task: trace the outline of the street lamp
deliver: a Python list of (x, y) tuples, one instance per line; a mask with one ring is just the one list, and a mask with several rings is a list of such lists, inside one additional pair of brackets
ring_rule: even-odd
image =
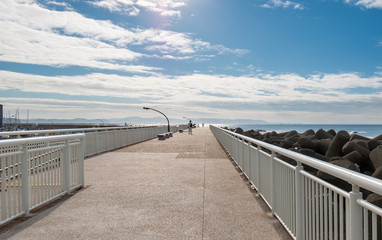
[(189, 120), (190, 121), (192, 120), (186, 117), (182, 117)]
[(143, 109), (148, 110), (152, 110), (157, 112), (161, 114), (166, 118), (168, 125), (168, 132), (170, 132), (170, 125), (169, 120), (165, 114), (155, 109), (146, 107), (143, 107)]

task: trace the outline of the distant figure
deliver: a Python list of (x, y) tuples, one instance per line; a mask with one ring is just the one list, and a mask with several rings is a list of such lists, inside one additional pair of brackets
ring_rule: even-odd
[(192, 136), (192, 129), (193, 125), (191, 119), (188, 124), (188, 134), (191, 134)]

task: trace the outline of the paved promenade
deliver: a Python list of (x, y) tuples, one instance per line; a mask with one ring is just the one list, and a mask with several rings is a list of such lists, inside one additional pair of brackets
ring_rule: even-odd
[(291, 239), (260, 198), (228, 158), (215, 138), (208, 128), (196, 128), (192, 136), (186, 133), (175, 133), (174, 137), (164, 141), (152, 140), (86, 159), (85, 164), (85, 187), (71, 196), (67, 196), (34, 213), (29, 217), (17, 221), (0, 230), (0, 239), (153, 239), (268, 239)]

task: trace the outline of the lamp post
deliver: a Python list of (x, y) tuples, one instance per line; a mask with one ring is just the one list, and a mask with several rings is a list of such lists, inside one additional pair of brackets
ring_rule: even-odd
[(170, 132), (170, 125), (169, 120), (165, 114), (155, 109), (146, 107), (143, 107), (143, 109), (148, 110), (152, 110), (157, 112), (161, 114), (166, 118), (168, 125), (168, 132)]
[(190, 121), (192, 120), (186, 117), (182, 117), (189, 120)]

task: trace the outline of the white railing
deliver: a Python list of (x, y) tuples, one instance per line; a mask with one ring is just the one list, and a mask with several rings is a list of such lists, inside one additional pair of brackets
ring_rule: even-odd
[[(360, 187), (382, 196), (382, 181), (353, 171), (288, 150), (213, 126), (209, 126), (212, 132), (268, 205), (274, 215), (281, 223), (293, 238), (299, 240), (324, 240), (328, 239), (373, 240), (382, 239), (382, 209), (363, 199)], [(352, 191), (348, 192), (328, 183), (304, 170), (302, 164), (312, 167), (345, 181), (352, 185)], [(291, 165), (279, 159), (276, 154), (285, 156), (296, 161), (297, 165)]]
[(85, 134), (73, 134), (67, 135), (6, 140), (0, 141), (0, 216), (1, 217), (0, 226), (22, 215), (28, 215), (30, 211), (74, 190), (84, 186), (84, 166)]
[[(93, 128), (67, 129), (49, 130), (22, 131), (0, 132), (0, 138), (5, 136), (15, 138), (21, 138), (39, 136), (43, 136), (78, 133), (85, 133), (86, 137), (85, 157), (86, 157), (98, 154), (104, 152), (138, 143), (155, 138), (158, 134), (167, 132), (169, 127), (165, 126), (152, 126), (130, 127), (115, 127)], [(170, 131), (175, 132), (186, 127), (186, 125), (173, 126), (170, 126)], [(0, 148), (0, 154), (2, 151)]]

